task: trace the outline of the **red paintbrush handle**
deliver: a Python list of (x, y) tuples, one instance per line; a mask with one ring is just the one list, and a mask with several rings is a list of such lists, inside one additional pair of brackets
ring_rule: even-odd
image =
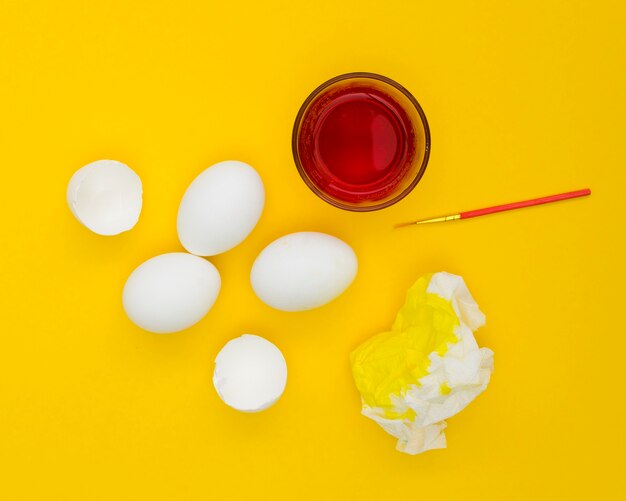
[(569, 199), (591, 195), (591, 189), (585, 189), (576, 191), (523, 201), (495, 206), (481, 209), (468, 211), (460, 213), (460, 219), (465, 219), (500, 212), (549, 203)]

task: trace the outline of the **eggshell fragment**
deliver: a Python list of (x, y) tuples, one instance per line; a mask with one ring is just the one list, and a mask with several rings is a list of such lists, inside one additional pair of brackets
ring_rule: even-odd
[(243, 241), (257, 224), (263, 210), (265, 198), (264, 186), (258, 173), (250, 166), (243, 162), (231, 160), (218, 163), (208, 168), (198, 175), (187, 189), (180, 204), (177, 220), (177, 229), (180, 242), (188, 252), (201, 256), (210, 256), (222, 253), (234, 247)]
[(259, 336), (249, 334), (245, 334), (230, 341), (224, 346), (216, 357), (213, 381), (214, 386), (219, 396), (226, 404), (235, 409), (244, 412), (258, 412), (266, 409), (276, 403), (281, 396), (285, 388), (287, 379), (287, 367), (286, 362), (281, 352), (273, 343)]
[(355, 278), (358, 266), (356, 255), (349, 245), (337, 238), (323, 233), (311, 232), (300, 232), (287, 235), (276, 240), (267, 246), (255, 260), (251, 273), (251, 284), (258, 297), (268, 305), (283, 311), (300, 311), (319, 307), (331, 301), (345, 291)]
[(95, 233), (102, 235), (115, 235), (132, 229), (137, 223), (142, 207), (142, 184), (138, 175), (131, 169), (123, 163), (113, 160), (99, 160), (86, 165), (74, 173), (68, 185), (67, 192), (67, 199), (70, 210), (81, 223)]
[(123, 292), (123, 306), (129, 318), (138, 326), (148, 331), (156, 333), (168, 333), (180, 331), (194, 325), (204, 317), (214, 304), (220, 290), (221, 282), (219, 273), (213, 264), (202, 258), (185, 253), (167, 253), (149, 259), (134, 270), (127, 280)]

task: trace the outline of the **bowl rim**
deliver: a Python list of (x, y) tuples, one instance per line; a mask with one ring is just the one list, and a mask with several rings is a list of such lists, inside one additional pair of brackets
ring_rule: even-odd
[[(430, 157), (431, 143), (430, 128), (425, 113), (416, 98), (402, 85), (388, 77), (370, 72), (349, 72), (334, 77), (324, 82), (314, 89), (305, 100), (297, 113), (292, 132), (292, 153), (298, 171), (305, 184), (320, 198), (332, 205), (341, 209), (356, 212), (369, 212), (383, 209), (397, 203), (408, 195), (420, 181), (424, 174)], [(302, 165), (298, 152), (298, 141), (300, 124), (308, 107), (315, 98), (328, 87), (338, 82), (352, 79), (370, 79), (380, 81), (397, 89), (411, 102), (418, 114), (423, 125), (425, 142), (424, 155), (419, 169), (411, 183), (401, 192), (391, 199), (369, 206), (356, 206), (336, 200), (326, 194), (309, 178)]]

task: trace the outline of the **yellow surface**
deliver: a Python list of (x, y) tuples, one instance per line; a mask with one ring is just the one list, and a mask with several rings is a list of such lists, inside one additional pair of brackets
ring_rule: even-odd
[[(399, 1), (221, 2), (2, 0), (0, 7), (0, 195), (1, 208), (0, 498), (7, 500), (410, 499), (618, 499), (624, 494), (624, 282), (625, 140), (625, 9), (622, 1), (426, 2)], [(409, 286), (423, 273), (440, 270), (462, 274), (487, 317), (487, 326), (477, 333), (478, 342), (495, 350), (495, 374), (488, 390), (449, 423), (448, 449), (411, 457), (394, 451), (394, 439), (359, 414), (360, 404), (350, 373), (349, 354), (359, 343), (390, 326)], [(300, 103), (315, 86), (336, 74), (357, 70), (380, 72), (406, 85), (422, 103), (432, 128), (433, 150), (427, 173), (414, 193), (398, 205), (376, 214), (341, 212), (317, 199), (299, 179), (290, 154), (291, 126)], [(143, 260), (161, 252), (180, 250), (175, 231), (176, 210), (185, 187), (204, 167), (229, 157), (248, 161), (261, 172), (267, 188), (267, 206), (259, 226), (242, 246), (212, 260), (223, 274), (223, 290), (212, 312), (193, 329), (174, 335), (151, 335), (131, 325), (120, 308), (124, 278)], [(247, 280), (254, 256), (273, 238), (295, 230), (325, 230), (350, 242), (360, 258), (360, 272), (350, 291), (333, 303), (313, 312), (290, 314), (271, 310), (255, 298)], [(211, 385), (212, 361), (225, 341), (246, 331), (265, 336), (283, 349), (290, 370), (287, 390), (278, 405), (261, 415), (238, 414), (221, 403)], [(76, 168), (97, 158), (115, 158), (131, 165), (144, 181), (145, 203), (139, 225), (120, 237), (98, 237), (77, 224), (65, 204), (65, 185)], [(455, 223), (392, 231), (392, 223), (586, 187), (595, 191), (589, 199)]]

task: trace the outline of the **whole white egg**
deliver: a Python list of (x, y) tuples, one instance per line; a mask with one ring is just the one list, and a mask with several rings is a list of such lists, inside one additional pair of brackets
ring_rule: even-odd
[(219, 293), (221, 282), (219, 273), (213, 264), (203, 258), (185, 253), (168, 253), (151, 258), (143, 263), (133, 271), (127, 280), (123, 292), (123, 304), (126, 314), (138, 326), (153, 333), (172, 333), (188, 328), (202, 319), (212, 307)]
[(245, 334), (228, 342), (221, 350), (215, 360), (215, 366), (213, 378), (213, 384), (219, 396), (226, 404), (235, 409), (244, 412), (258, 412), (266, 409), (276, 403), (281, 396), (285, 388), (287, 379), (287, 367), (286, 362), (280, 350), (271, 342), (259, 336), (249, 334)]
[(270, 244), (263, 250), (254, 262), (251, 273), (251, 284), (258, 297), (268, 305), (283, 311), (298, 311), (312, 309), (326, 304), (344, 292), (355, 278), (358, 267), (357, 258), (351, 247), (340, 239), (323, 233), (313, 232), (298, 232), (281, 237)]
[(259, 220), (264, 207), (265, 193), (262, 181), (258, 173), (250, 166), (243, 162), (231, 160), (217, 163), (200, 173), (186, 190), (179, 207), (177, 222), (177, 229), (180, 242), (188, 252), (201, 256), (210, 256), (222, 253), (234, 247), (243, 241), (253, 229)]

